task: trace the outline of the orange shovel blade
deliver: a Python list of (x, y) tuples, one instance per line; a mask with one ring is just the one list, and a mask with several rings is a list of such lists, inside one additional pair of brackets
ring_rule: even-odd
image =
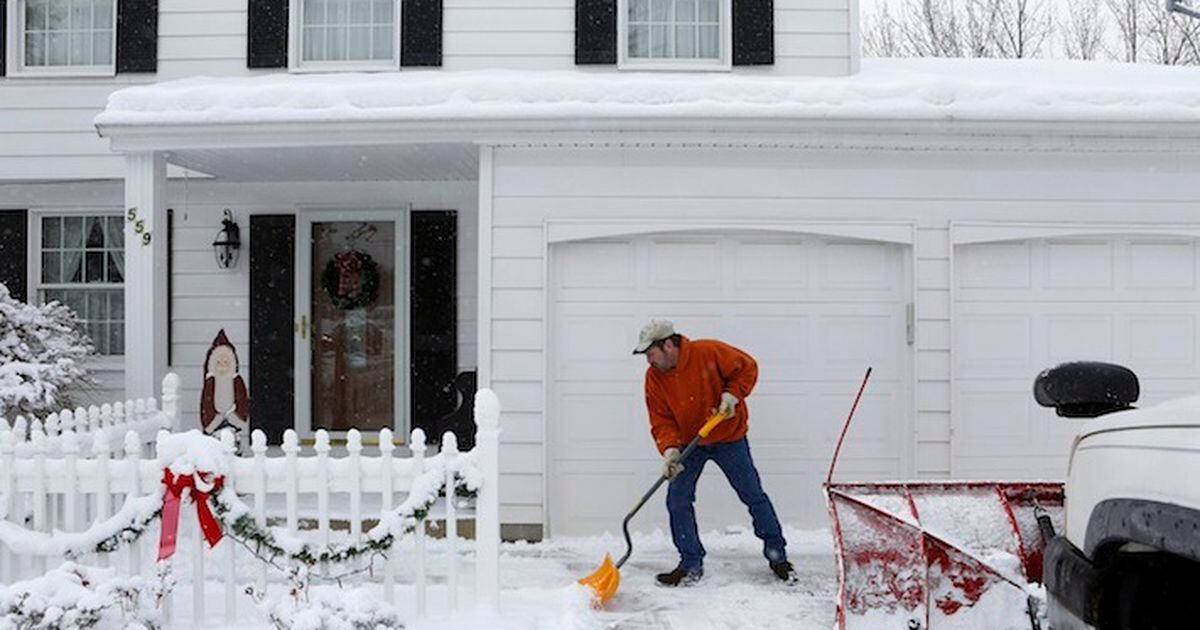
[(596, 571), (577, 581), (589, 587), (593, 590), (593, 605), (598, 607), (602, 605), (613, 597), (618, 589), (620, 581), (619, 571), (612, 561), (610, 554), (606, 554), (602, 563)]

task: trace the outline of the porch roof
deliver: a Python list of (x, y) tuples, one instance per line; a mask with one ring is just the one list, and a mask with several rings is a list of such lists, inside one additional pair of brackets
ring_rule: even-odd
[(864, 59), (861, 73), (842, 77), (507, 71), (322, 74), (277, 74), (255, 77), (193, 78), (127, 88), (114, 93), (95, 123), (102, 136), (110, 137), (116, 150), (365, 143), (450, 142), (494, 142), (534, 134), (586, 135), (606, 132), (756, 134), (779, 141), (778, 133), (860, 132), (881, 143), (880, 130), (901, 135), (1056, 135), (1181, 140), (1193, 151), (1200, 136), (1200, 69), (1163, 66), (1053, 60)]

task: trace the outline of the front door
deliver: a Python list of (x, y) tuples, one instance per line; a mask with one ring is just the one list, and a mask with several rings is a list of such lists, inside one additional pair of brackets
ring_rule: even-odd
[(303, 437), (321, 429), (339, 433), (354, 428), (367, 432), (390, 428), (402, 435), (406, 394), (407, 370), (397, 369), (408, 364), (403, 332), (407, 317), (406, 284), (406, 211), (337, 211), (300, 214), (297, 228), (297, 321), (301, 322), (296, 355), (297, 429)]

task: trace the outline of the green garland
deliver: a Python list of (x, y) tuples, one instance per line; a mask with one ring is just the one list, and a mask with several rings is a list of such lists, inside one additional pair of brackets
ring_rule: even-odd
[[(396, 532), (389, 532), (377, 539), (372, 539), (356, 544), (334, 544), (315, 546), (304, 542), (299, 552), (290, 553), (278, 544), (273, 528), (260, 526), (249, 512), (249, 508), (242, 503), (235, 493), (223, 491), (210, 496), (214, 513), (226, 528), (226, 534), (238, 539), (260, 555), (265, 552), (269, 560), (279, 557), (285, 558), (308, 565), (346, 563), (356, 559), (386, 553), (396, 541)], [(409, 514), (399, 513), (399, 508), (392, 512), (402, 519), (412, 519), (412, 524), (405, 526), (400, 535), (412, 534), (418, 524), (423, 522), (436, 499), (445, 496), (446, 485), (442, 483), (436, 497), (411, 509)], [(472, 499), (477, 497), (477, 490), (467, 488), (463, 477), (456, 473), (455, 492), (457, 497)]]
[(98, 542), (93, 550), (98, 553), (112, 553), (119, 549), (123, 544), (137, 542), (153, 522), (160, 519), (162, 514), (161, 507), (140, 522), (136, 520), (125, 526), (112, 535)]
[(380, 274), (378, 265), (369, 254), (355, 250), (346, 253), (358, 258), (361, 264), (360, 288), (354, 295), (344, 295), (338, 292), (339, 276), (335, 257), (330, 259), (323, 270), (321, 277), (322, 287), (335, 307), (342, 310), (351, 310), (367, 306), (376, 299), (380, 282)]

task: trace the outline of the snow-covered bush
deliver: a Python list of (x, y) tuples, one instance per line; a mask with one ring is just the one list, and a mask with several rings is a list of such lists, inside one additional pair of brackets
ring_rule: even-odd
[(57, 302), (37, 306), (14, 299), (4, 285), (0, 283), (0, 416), (11, 419), (18, 414), (42, 416), (70, 405), (68, 393), (71, 389), (94, 383), (80, 362), (94, 350), (90, 341), (82, 331), (77, 317), (69, 308)]
[(333, 593), (322, 593), (310, 598), (309, 593), (309, 572), (306, 566), (299, 564), (291, 567), (288, 572), (289, 592), (288, 598), (277, 600), (269, 598), (253, 586), (246, 587), (245, 591), (257, 604), (259, 610), (277, 630), (392, 630), (405, 628), (396, 608), (379, 600), (364, 589), (337, 590)]
[(161, 627), (159, 604), (166, 593), (163, 581), (155, 582), (138, 576), (127, 578), (118, 577), (114, 569), (90, 567), (68, 562), (40, 577), (0, 587), (0, 630), (64, 630), (80, 628), (94, 628), (98, 630), (155, 630)]

